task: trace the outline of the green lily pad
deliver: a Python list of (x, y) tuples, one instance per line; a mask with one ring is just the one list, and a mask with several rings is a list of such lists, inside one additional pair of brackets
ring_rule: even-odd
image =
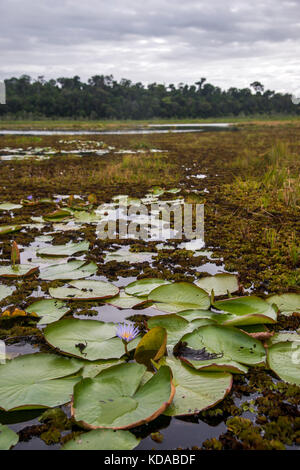
[(0, 424), (0, 450), (8, 450), (13, 446), (14, 446), (18, 443), (19, 439), (19, 438), (18, 434), (8, 427), (4, 425)]
[(22, 228), (22, 226), (18, 225), (6, 225), (4, 226), (0, 226), (0, 235), (4, 235), (16, 232), (21, 230)]
[(108, 429), (98, 429), (85, 433), (84, 433), (69, 441), (62, 447), (62, 450), (131, 450), (138, 446), (141, 439), (136, 438), (131, 432), (119, 430), (120, 431), (115, 431)]
[(0, 366), (0, 407), (7, 411), (16, 409), (52, 407), (58, 406), (66, 403), (70, 401), (74, 386), (78, 379), (68, 377), (79, 371), (80, 367), (76, 362), (70, 359), (56, 356), (51, 354), (37, 354), (20, 356)]
[(13, 290), (13, 288), (9, 286), (4, 285), (0, 285), (0, 301), (1, 301), (7, 297), (12, 294)]
[(300, 336), (298, 341), (292, 341), (280, 342), (273, 345), (267, 350), (267, 361), (270, 368), (272, 370), (283, 380), (289, 383), (300, 385)]
[(264, 363), (265, 359), (265, 350), (261, 342), (238, 329), (233, 327), (228, 327), (217, 325), (210, 325), (208, 326), (204, 326), (186, 335), (182, 339), (182, 341), (187, 343), (187, 346), (192, 349), (199, 351), (204, 350), (211, 354), (224, 355), (220, 357), (222, 361), (229, 360), (238, 362), (247, 365), (256, 365)]
[[(59, 349), (61, 352), (87, 360), (92, 361), (103, 359), (118, 359), (125, 354), (124, 344), (121, 339), (116, 336), (116, 325), (113, 323), (106, 323), (94, 320), (64, 319), (47, 326), (44, 331), (45, 338), (48, 343), (55, 348)], [(137, 337), (136, 339), (128, 343), (128, 349), (129, 351), (135, 348), (141, 338)]]
[(293, 314), (294, 313), (300, 313), (300, 294), (292, 293), (286, 293), (288, 294), (277, 295), (273, 295), (267, 298), (266, 302), (271, 305), (275, 304), (279, 310), (281, 314), (288, 316)]
[(107, 303), (111, 305), (120, 309), (131, 309), (137, 306), (140, 306), (148, 302), (148, 298), (139, 298), (131, 295), (127, 295), (124, 291), (121, 291), (118, 295), (112, 298), (105, 300), (105, 303)]
[(26, 277), (32, 274), (37, 271), (39, 267), (32, 264), (18, 264), (13, 267), (11, 266), (4, 266), (0, 267), (0, 277), (14, 278), (21, 277)]
[(6, 202), (8, 203), (4, 203), (0, 204), (0, 211), (10, 211), (22, 208), (22, 206), (21, 204), (17, 204)]
[(208, 319), (214, 321), (218, 323), (221, 323), (232, 316), (228, 314), (217, 313), (209, 310), (194, 309), (190, 309), (188, 310), (182, 311), (177, 313), (177, 316), (178, 315), (190, 322), (197, 319)]
[(66, 307), (65, 303), (61, 301), (50, 299), (45, 299), (35, 302), (25, 309), (26, 313), (34, 313), (41, 318), (38, 324), (49, 324), (54, 322), (58, 320), (64, 316), (71, 308)]
[(47, 214), (43, 217), (45, 221), (58, 222), (67, 218), (71, 217), (70, 211), (66, 209), (65, 210), (61, 209), (59, 209), (51, 213)]
[(175, 283), (161, 286), (153, 290), (148, 297), (148, 299), (154, 302), (159, 310), (171, 313), (175, 313), (190, 309), (200, 309), (207, 310), (210, 306), (210, 299), (208, 294), (204, 290), (193, 284), (184, 282)]
[(165, 354), (166, 350), (167, 338), (167, 334), (165, 329), (159, 326), (157, 326), (148, 331), (140, 341), (137, 346), (135, 352), (135, 360), (139, 363), (144, 364), (149, 368), (151, 364), (151, 360), (158, 361)]
[(174, 314), (165, 314), (163, 315), (153, 316), (147, 320), (148, 327), (151, 329), (158, 326), (164, 328), (167, 332), (167, 344), (171, 346), (176, 345), (183, 336), (201, 326), (215, 323), (211, 320), (206, 318), (200, 319), (198, 318), (191, 322), (178, 315)]
[(147, 279), (142, 279), (131, 283), (125, 287), (125, 291), (127, 294), (139, 297), (145, 297), (149, 295), (154, 289), (162, 285), (169, 284), (170, 284), (170, 282), (162, 279), (154, 278), (145, 278)]
[(76, 260), (72, 260), (72, 261), (55, 265), (49, 266), (41, 270), (40, 278), (44, 280), (63, 280), (80, 279), (88, 277), (97, 272), (97, 265), (93, 262), (86, 264), (86, 261)]
[(77, 280), (79, 281), (70, 282), (69, 285), (73, 287), (69, 288), (65, 287), (55, 288), (50, 288), (49, 292), (52, 297), (63, 300), (92, 300), (105, 299), (109, 298), (114, 297), (119, 293), (119, 288), (112, 284), (107, 282), (101, 281), (95, 281)]
[(238, 297), (227, 300), (222, 300), (214, 302), (214, 307), (220, 310), (222, 310), (231, 314), (223, 323), (225, 325), (247, 325), (265, 323), (275, 323), (277, 320), (277, 313), (273, 306), (269, 304), (261, 298), (254, 296), (245, 296), (241, 297)]
[(225, 372), (199, 372), (187, 366), (180, 361), (173, 358), (166, 358), (166, 364), (172, 369), (173, 381), (176, 391), (173, 401), (164, 414), (170, 416), (179, 416), (193, 414), (212, 407), (221, 401), (230, 392), (232, 384), (232, 375)]
[(122, 364), (126, 361), (123, 359), (110, 359), (108, 360), (100, 360), (91, 362), (86, 360), (81, 360), (82, 368), (80, 372), (80, 376), (84, 378), (88, 378), (86, 377), (92, 378), (96, 377), (100, 372), (112, 366)]
[(111, 367), (103, 371), (93, 379), (84, 379), (74, 387), (73, 415), (75, 420), (85, 427), (93, 429), (100, 428), (123, 429), (129, 429), (144, 423), (151, 421), (164, 412), (173, 399), (174, 391), (170, 367), (163, 366), (145, 384), (140, 385), (146, 370), (145, 366), (135, 363), (127, 363)]
[(165, 191), (168, 193), (175, 194), (176, 194), (180, 192), (182, 190), (179, 188), (173, 188)]
[(200, 279), (195, 282), (195, 284), (204, 290), (211, 295), (213, 290), (215, 296), (219, 296), (224, 295), (238, 291), (239, 287), (237, 276), (231, 274), (223, 273), (221, 274), (217, 274), (213, 276), (207, 276)]
[(79, 252), (81, 252), (88, 251), (89, 247), (89, 242), (83, 241), (84, 242), (76, 243), (71, 243), (64, 245), (58, 245), (46, 247), (37, 251), (37, 254), (43, 256), (41, 255), (52, 256), (71, 256)]
[(142, 263), (148, 261), (149, 261), (154, 253), (146, 252), (138, 252), (136, 253), (130, 252), (120, 249), (120, 250), (113, 252), (107, 253), (105, 256), (105, 263), (107, 262), (116, 261), (122, 263), (126, 262), (135, 264)]

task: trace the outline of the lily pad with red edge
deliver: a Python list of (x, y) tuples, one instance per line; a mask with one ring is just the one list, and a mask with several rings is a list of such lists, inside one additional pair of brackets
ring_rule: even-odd
[(163, 365), (150, 379), (143, 383), (143, 377), (146, 371), (146, 366), (135, 363), (127, 363), (108, 368), (92, 379), (88, 378), (84, 379), (75, 386), (72, 407), (72, 417), (82, 426), (89, 429), (108, 428), (117, 430), (124, 429), (129, 429), (153, 420), (165, 411), (173, 399), (175, 390), (172, 380), (172, 374), (170, 368)]

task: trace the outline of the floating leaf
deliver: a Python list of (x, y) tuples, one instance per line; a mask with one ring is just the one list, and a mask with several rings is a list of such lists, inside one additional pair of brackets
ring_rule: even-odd
[(157, 361), (166, 353), (167, 335), (166, 331), (164, 328), (157, 326), (148, 331), (145, 336), (141, 339), (136, 348), (134, 359), (139, 363), (144, 364), (149, 368), (152, 360)]
[(14, 446), (18, 443), (19, 439), (19, 438), (18, 434), (8, 427), (4, 425), (0, 424), (0, 450), (8, 450), (13, 446)]
[(9, 286), (4, 285), (0, 285), (0, 301), (1, 301), (7, 297), (12, 294), (13, 290), (13, 288)]
[(0, 235), (4, 235), (16, 232), (21, 230), (22, 228), (22, 226), (18, 225), (7, 225), (5, 226), (0, 226)]
[(267, 361), (270, 368), (283, 380), (289, 383), (300, 385), (300, 336), (298, 341), (292, 341), (280, 342), (273, 345), (267, 350)]
[[(116, 325), (113, 323), (106, 323), (94, 320), (64, 319), (47, 326), (44, 331), (46, 341), (55, 348), (59, 349), (61, 352), (91, 361), (102, 359), (119, 359), (125, 352), (123, 341), (116, 336)], [(128, 343), (128, 351), (134, 349), (138, 343), (140, 338), (139, 337)]]
[(178, 315), (174, 314), (170, 314), (166, 315), (162, 315), (154, 316), (148, 319), (147, 323), (149, 328), (153, 328), (159, 326), (163, 328), (167, 331), (167, 345), (176, 345), (181, 338), (186, 334), (201, 326), (209, 324), (214, 323), (214, 322), (208, 319), (197, 319), (194, 321), (190, 322)]
[(119, 292), (119, 288), (112, 284), (107, 282), (101, 281), (95, 281), (77, 280), (79, 281), (70, 282), (69, 285), (73, 287), (69, 288), (65, 287), (57, 288), (50, 288), (49, 292), (52, 297), (63, 300), (91, 300), (106, 299), (111, 297), (115, 297)]
[(20, 356), (0, 366), (0, 408), (7, 410), (33, 408), (53, 407), (61, 405), (70, 401), (74, 386), (78, 379), (66, 377), (79, 371), (80, 366), (73, 360), (50, 354), (38, 354)]
[(60, 210), (55, 210), (55, 211), (45, 215), (43, 218), (45, 219), (43, 220), (49, 221), (58, 222), (67, 218), (71, 216), (70, 211), (68, 210), (58, 209)]
[(17, 204), (6, 202), (8, 203), (4, 203), (0, 204), (0, 211), (11, 211), (16, 210), (22, 208), (22, 206), (21, 204)]
[(93, 379), (84, 379), (74, 387), (73, 415), (80, 424), (88, 428), (99, 428), (128, 429), (153, 420), (164, 412), (173, 399), (174, 391), (170, 367), (162, 366), (145, 384), (140, 385), (146, 369), (143, 365), (135, 363), (127, 363), (106, 369)]
[(136, 438), (131, 432), (119, 430), (120, 431), (115, 431), (108, 429), (98, 429), (81, 434), (75, 438), (67, 442), (62, 448), (62, 450), (131, 450), (135, 448), (139, 443), (141, 439)]
[(288, 294), (277, 295), (273, 295), (267, 298), (266, 301), (267, 302), (271, 305), (275, 304), (281, 313), (282, 314), (288, 316), (293, 314), (294, 313), (300, 313), (300, 294), (292, 293), (286, 293)]
[(189, 309), (202, 309), (204, 310), (210, 307), (210, 302), (209, 295), (204, 290), (193, 284), (185, 282), (179, 282), (167, 285), (164, 285), (153, 290), (148, 297), (148, 299), (156, 303), (156, 307), (160, 310), (171, 313), (175, 313)]
[(238, 297), (227, 300), (222, 300), (214, 302), (214, 307), (220, 310), (230, 313), (232, 316), (224, 321), (224, 325), (244, 325), (264, 323), (275, 323), (277, 320), (277, 313), (274, 308), (261, 298), (254, 296), (244, 296), (242, 297)]
[(226, 327), (218, 325), (210, 325), (199, 328), (193, 332), (186, 335), (182, 338), (182, 341), (187, 343), (188, 347), (198, 351), (202, 350), (203, 348), (209, 353), (223, 356), (221, 357), (222, 361), (228, 360), (228, 359), (248, 365), (257, 365), (263, 363), (265, 359), (265, 350), (261, 342), (253, 338), (246, 333), (234, 327)]
[(225, 372), (199, 372), (193, 369), (173, 358), (166, 358), (166, 364), (172, 369), (173, 380), (176, 390), (175, 396), (172, 403), (164, 414), (171, 416), (177, 416), (193, 414), (212, 407), (219, 402), (230, 392), (232, 384), (232, 375)]
[(105, 300), (105, 303), (107, 303), (111, 305), (120, 309), (131, 309), (137, 306), (140, 306), (148, 302), (147, 298), (138, 298), (134, 296), (130, 295), (128, 295), (123, 291), (121, 291), (118, 295), (112, 298)]
[(179, 188), (173, 188), (165, 191), (168, 193), (175, 194), (176, 194), (180, 192), (182, 190)]
[(195, 284), (210, 294), (214, 291), (214, 295), (217, 296), (226, 295), (228, 292), (231, 293), (238, 291), (239, 287), (238, 281), (236, 276), (232, 274), (223, 273), (221, 274), (217, 274), (213, 276), (207, 276), (200, 279), (195, 282)]
[(119, 250), (114, 252), (110, 252), (105, 255), (105, 262), (107, 262), (116, 261), (121, 263), (126, 262), (135, 264), (142, 263), (148, 261), (149, 261), (154, 253), (146, 252), (139, 252), (135, 253), (129, 252), (121, 249)]
[(154, 278), (145, 278), (147, 279), (142, 279), (131, 283), (125, 287), (125, 291), (127, 294), (139, 297), (145, 297), (149, 295), (151, 291), (152, 291), (156, 288), (162, 285), (169, 284), (170, 284), (170, 282), (162, 279)]
[(0, 277), (14, 278), (21, 277), (25, 277), (30, 275), (37, 271), (39, 267), (32, 264), (18, 264), (13, 267), (11, 266), (4, 266), (0, 267)]
[(69, 262), (53, 265), (41, 270), (40, 278), (44, 280), (63, 280), (80, 279), (88, 277), (97, 272), (97, 265), (93, 262), (86, 264), (87, 261), (73, 260)]
[(38, 256), (39, 255), (54, 256), (71, 256), (79, 252), (81, 252), (88, 251), (89, 247), (89, 242), (83, 241), (84, 242), (76, 243), (71, 243), (64, 245), (58, 245), (46, 247), (37, 251)]
[(41, 318), (38, 324), (49, 324), (54, 322), (58, 320), (64, 316), (70, 309), (68, 308), (64, 302), (56, 300), (49, 299), (46, 299), (35, 302), (25, 309), (27, 313), (34, 313)]

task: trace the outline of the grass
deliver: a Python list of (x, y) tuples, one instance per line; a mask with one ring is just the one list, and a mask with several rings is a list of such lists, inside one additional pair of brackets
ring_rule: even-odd
[(129, 128), (146, 127), (152, 124), (163, 124), (174, 123), (183, 124), (192, 123), (196, 124), (205, 123), (222, 123), (222, 122), (242, 124), (254, 124), (252, 125), (263, 124), (274, 126), (289, 123), (300, 124), (300, 116), (294, 115), (282, 115), (277, 115), (230, 116), (223, 117), (190, 119), (160, 119), (138, 120), (84, 120), (64, 119), (22, 120), (9, 119), (5, 117), (0, 118), (0, 129), (31, 130), (53, 130), (57, 129), (74, 130), (108, 130)]

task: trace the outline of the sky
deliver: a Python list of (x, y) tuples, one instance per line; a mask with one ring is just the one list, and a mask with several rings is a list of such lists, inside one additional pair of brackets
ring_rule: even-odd
[(248, 86), (252, 81), (259, 81), (272, 90), (294, 93), (300, 97), (300, 1), (280, 0), (71, 0), (0, 0), (0, 79), (27, 74), (34, 78), (43, 75), (46, 79), (79, 75), (83, 81), (96, 74), (113, 75), (115, 79), (127, 78), (134, 82), (176, 84), (181, 82), (192, 84), (204, 76), (211, 83), (224, 89), (234, 86), (239, 88)]

